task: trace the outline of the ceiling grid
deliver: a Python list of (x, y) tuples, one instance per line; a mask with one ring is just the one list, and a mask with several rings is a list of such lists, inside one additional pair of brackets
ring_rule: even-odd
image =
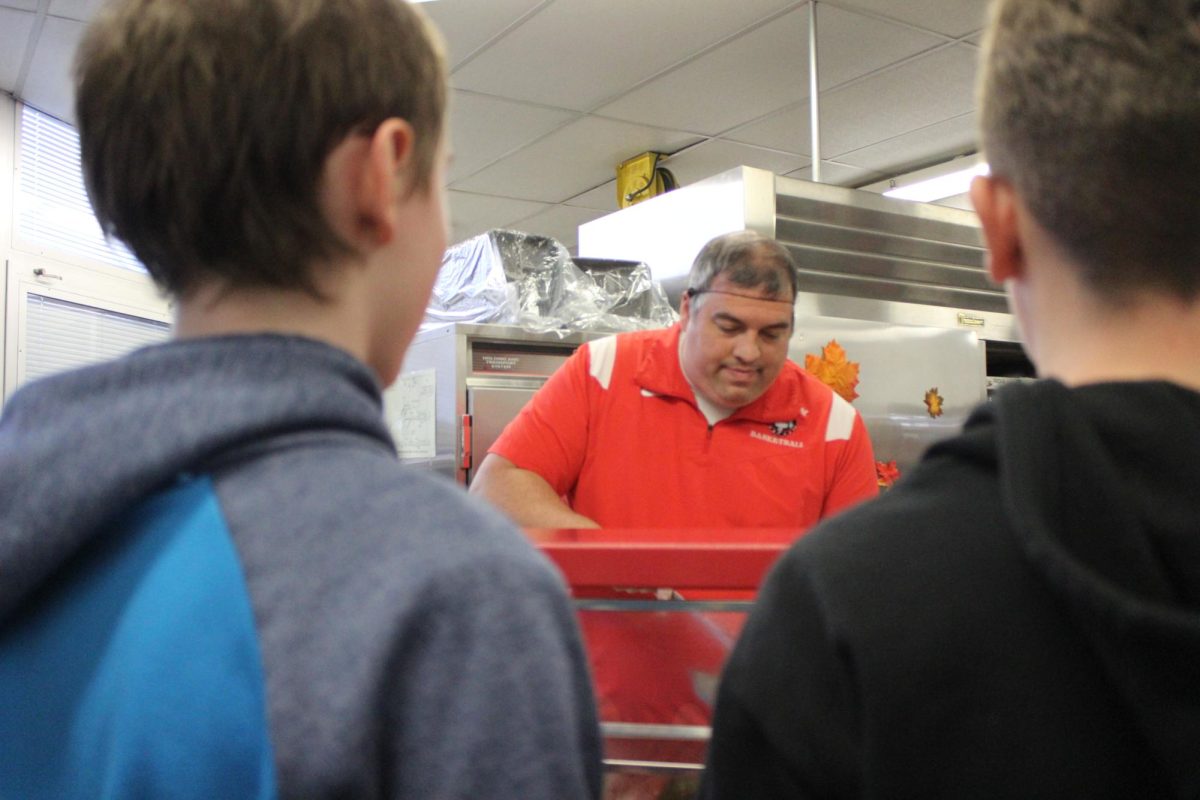
[[(515, 227), (555, 237), (574, 248), (578, 225), (615, 209), (615, 164), (647, 149), (674, 154), (666, 163), (684, 184), (742, 164), (803, 178), (810, 173), (807, 46), (808, 3), (803, 0), (462, 0), (439, 0), (421, 5), (443, 31), (452, 68), (451, 145), (454, 157), (447, 176), (454, 241), (493, 227)], [(987, 0), (823, 0), (818, 4), (823, 179), (844, 185), (862, 185), (974, 150), (974, 66)], [(0, 0), (1, 25), (0, 89), (61, 118), (71, 120), (70, 63), (79, 34), (102, 0)]]

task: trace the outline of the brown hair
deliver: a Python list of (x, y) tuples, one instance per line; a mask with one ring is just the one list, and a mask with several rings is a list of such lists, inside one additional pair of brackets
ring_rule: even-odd
[(730, 282), (745, 288), (763, 287), (765, 293), (772, 296), (780, 296), (786, 287), (790, 289), (790, 297), (794, 300), (798, 290), (797, 268), (792, 257), (785, 247), (771, 238), (750, 230), (745, 230), (720, 235), (706, 243), (696, 257), (690, 270), (688, 282), (689, 292), (698, 296), (710, 287), (719, 275), (725, 275)]
[(1118, 305), (1133, 292), (1149, 289), (1192, 301), (1200, 292), (1200, 203), (1196, 200), (1200, 177), (1200, 2), (1185, 0), (994, 0), (983, 52), (979, 88), (983, 145), (994, 175), (1011, 181), (1033, 215), (1071, 256), (1098, 297)]
[(369, 133), (391, 116), (406, 119), (414, 128), (414, 188), (428, 191), (442, 131), (446, 100), (444, 59), (439, 37), (419, 11), (400, 0), (121, 0), (104, 8), (84, 35), (75, 60), (76, 108), (86, 186), (103, 231), (124, 241), (161, 285), (174, 295), (185, 295), (203, 279), (216, 278), (232, 286), (260, 286), (318, 292), (312, 269), (316, 262), (354, 252), (330, 227), (319, 205), (318, 190), (328, 154), (351, 133)]

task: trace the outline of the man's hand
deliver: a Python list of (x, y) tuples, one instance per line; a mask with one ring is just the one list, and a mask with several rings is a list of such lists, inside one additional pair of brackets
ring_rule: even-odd
[(485, 457), (470, 484), (469, 492), (488, 501), (501, 510), (522, 527), (561, 528), (600, 528), (596, 522), (571, 510), (546, 480), (534, 472), (520, 468), (504, 457), (490, 453)]

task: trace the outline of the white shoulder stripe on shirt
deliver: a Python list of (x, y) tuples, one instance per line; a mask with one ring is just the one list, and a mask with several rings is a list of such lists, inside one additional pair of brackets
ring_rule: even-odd
[(825, 441), (827, 442), (849, 440), (852, 432), (857, 411), (847, 401), (835, 392), (828, 420)]
[(617, 344), (615, 335), (588, 342), (589, 358), (589, 374), (596, 379), (602, 388), (608, 390), (615, 361)]

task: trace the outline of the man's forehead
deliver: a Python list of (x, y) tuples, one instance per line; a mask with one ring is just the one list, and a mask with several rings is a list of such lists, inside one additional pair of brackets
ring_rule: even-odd
[(710, 295), (712, 300), (727, 298), (729, 303), (737, 303), (741, 300), (754, 301), (754, 305), (765, 307), (773, 306), (779, 309), (786, 309), (789, 313), (794, 305), (795, 298), (791, 297), (790, 286), (785, 286), (782, 291), (770, 293), (765, 284), (745, 286), (733, 282), (724, 274), (718, 274), (706, 289), (699, 290), (699, 294)]
[(780, 327), (790, 327), (793, 320), (793, 308), (791, 303), (768, 297), (721, 292), (712, 292), (701, 310), (713, 320), (727, 320), (755, 328)]
[(730, 275), (725, 272), (720, 272), (711, 280), (705, 291), (717, 293), (723, 293), (780, 303), (790, 304), (794, 303), (790, 282), (782, 275), (767, 275), (764, 271), (745, 276), (756, 282), (731, 280)]
[(794, 301), (783, 299), (767, 294), (754, 294), (746, 292), (727, 290), (709, 289), (707, 290), (689, 290), (689, 296), (693, 297), (703, 295), (724, 295), (732, 297), (738, 297), (750, 300), (767, 303), (775, 303), (788, 306), (794, 306)]

